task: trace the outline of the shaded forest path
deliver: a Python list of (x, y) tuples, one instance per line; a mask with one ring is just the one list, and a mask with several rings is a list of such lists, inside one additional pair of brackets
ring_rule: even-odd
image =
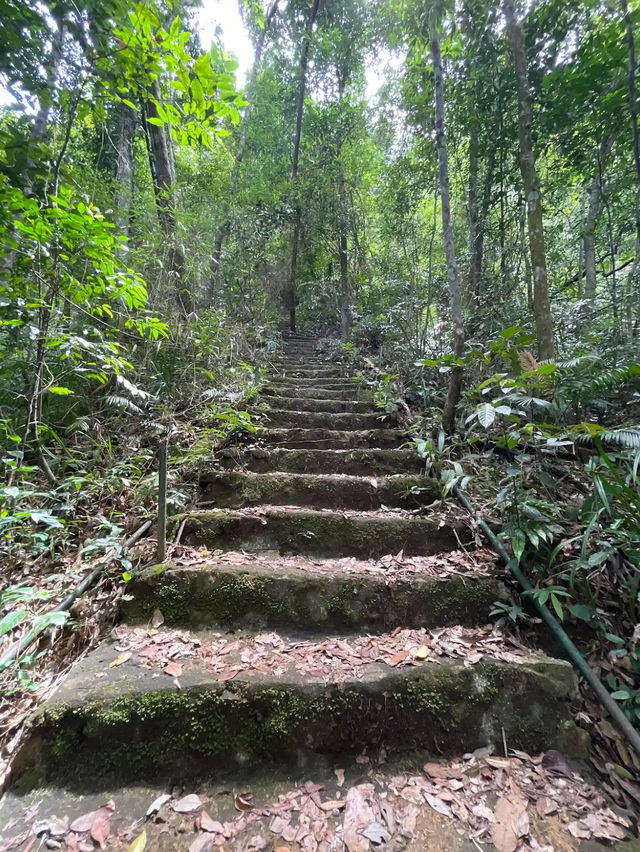
[[(25, 804), (17, 792), (49, 790), (46, 806), (74, 817), (111, 795), (117, 809), (108, 815), (112, 849), (131, 841), (152, 798), (164, 794), (162, 821), (147, 823), (149, 849), (278, 849), (365, 852), (370, 849), (485, 849), (451, 829), (454, 816), (485, 841), (494, 830), (493, 803), (512, 797), (508, 820), (541, 795), (555, 795), (553, 813), (564, 815), (562, 795), (586, 796), (582, 781), (565, 778), (554, 794), (540, 764), (526, 757), (488, 758), (514, 749), (533, 754), (550, 749), (580, 756), (585, 742), (568, 709), (577, 682), (569, 664), (534, 652), (486, 627), (493, 602), (508, 595), (493, 557), (475, 544), (461, 513), (441, 504), (402, 432), (382, 423), (373, 403), (337, 365), (317, 362), (314, 338), (293, 337), (261, 394), (265, 427), (256, 443), (226, 450), (201, 477), (199, 507), (172, 521), (185, 543), (181, 559), (146, 570), (131, 581), (121, 623), (108, 640), (82, 660), (36, 719), (30, 740), (16, 764), (17, 785), (12, 807)], [(543, 830), (521, 822), (522, 837), (545, 836)], [(602, 806), (591, 793), (580, 805), (582, 812)], [(556, 818), (564, 849), (576, 848)], [(476, 811), (462, 800), (472, 786)], [(442, 762), (466, 752), (462, 763)]]

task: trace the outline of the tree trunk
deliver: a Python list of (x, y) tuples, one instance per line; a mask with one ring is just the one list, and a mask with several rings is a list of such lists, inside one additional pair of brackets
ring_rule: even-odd
[(535, 325), (538, 348), (538, 356), (541, 360), (552, 359), (555, 354), (554, 328), (551, 310), (548, 283), (541, 194), (539, 176), (536, 167), (532, 136), (532, 102), (528, 79), (526, 52), (523, 28), (515, 17), (513, 0), (502, 0), (512, 50), (518, 93), (519, 160), (526, 202), (529, 245), (533, 275), (533, 289)]
[(236, 191), (240, 168), (243, 160), (247, 142), (250, 119), (252, 114), (256, 82), (270, 26), (277, 12), (279, 0), (273, 0), (267, 14), (255, 48), (254, 60), (246, 91), (249, 104), (244, 115), (240, 136), (228, 187), (228, 196), (222, 220), (216, 232), (214, 246), (214, 250), (211, 260), (211, 290), (208, 301), (210, 305), (213, 302), (216, 278), (221, 266), (222, 248), (224, 240), (228, 234), (230, 226), (229, 213), (230, 202)]
[[(339, 223), (340, 296), (341, 300), (341, 339), (345, 342), (349, 340), (352, 322), (351, 309), (351, 296), (348, 269), (348, 216), (343, 164), (340, 158), (345, 138), (341, 138), (337, 157), (338, 173)], [(338, 65), (337, 70), (339, 101), (342, 110), (346, 80)]]
[(596, 228), (602, 212), (603, 207), (602, 176), (605, 162), (611, 150), (616, 134), (610, 134), (602, 139), (598, 149), (595, 166), (594, 175), (589, 188), (589, 202), (583, 238), (583, 254), (585, 278), (585, 285), (584, 298), (590, 303), (588, 311), (591, 315), (596, 295), (597, 278), (595, 240)]
[(466, 297), (466, 302), (468, 306), (478, 305), (477, 300), (482, 269), (482, 238), (480, 234), (480, 216), (478, 200), (479, 137), (478, 130), (475, 124), (471, 130), (469, 140), (469, 177), (467, 199), (467, 206), (469, 237), (469, 268), (468, 285)]
[(115, 222), (120, 233), (128, 237), (130, 233), (130, 220), (133, 189), (133, 155), (132, 146), (136, 120), (135, 112), (125, 104), (119, 104), (117, 112), (118, 127), (116, 145), (117, 157), (115, 178), (116, 182), (115, 213)]
[(633, 155), (637, 181), (635, 212), (636, 230), (636, 243), (635, 260), (628, 277), (629, 291), (633, 289), (632, 282), (636, 279), (640, 265), (640, 133), (638, 123), (638, 96), (636, 82), (636, 48), (632, 17), (628, 7), (627, 0), (621, 0), (621, 7), (624, 17), (628, 51), (628, 90), (629, 112), (631, 122)]
[(181, 313), (186, 317), (193, 311), (193, 300), (185, 281), (185, 259), (184, 250), (177, 237), (175, 210), (175, 177), (173, 172), (165, 128), (149, 122), (148, 119), (158, 117), (155, 101), (160, 101), (159, 81), (155, 81), (150, 87), (151, 98), (144, 101), (142, 114), (148, 145), (153, 184), (160, 224), (167, 238), (170, 256), (169, 269), (170, 278)]
[[(453, 353), (458, 358), (462, 358), (465, 340), (462, 307), (462, 298), (456, 258), (451, 213), (449, 171), (445, 127), (445, 103), (444, 80), (439, 37), (436, 31), (431, 37), (431, 48), (433, 63), (436, 103), (436, 115), (435, 124), (442, 216), (442, 228), (446, 259), (451, 315), (453, 326)], [(451, 371), (447, 397), (443, 413), (443, 429), (449, 433), (453, 431), (456, 409), (462, 388), (462, 367), (455, 366)]]
[(313, 0), (302, 45), (299, 69), (299, 83), (296, 107), (296, 123), (292, 159), (291, 179), (294, 198), (295, 210), (290, 272), (288, 284), (285, 294), (285, 304), (289, 311), (289, 325), (291, 333), (296, 331), (296, 307), (297, 303), (296, 288), (298, 245), (301, 226), (301, 211), (300, 202), (297, 196), (298, 170), (304, 102), (306, 87), (306, 78), (311, 37), (319, 6), (319, 0)]
[(341, 302), (341, 336), (343, 341), (348, 341), (351, 331), (351, 296), (348, 272), (348, 226), (347, 205), (343, 172), (340, 164), (339, 183), (339, 203), (340, 207), (339, 216), (340, 220), (339, 227), (340, 282)]

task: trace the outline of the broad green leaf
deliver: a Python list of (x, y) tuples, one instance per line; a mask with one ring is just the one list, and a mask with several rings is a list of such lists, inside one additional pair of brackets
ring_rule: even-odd
[(22, 623), (29, 615), (28, 611), (24, 610), (13, 610), (5, 615), (0, 621), (0, 635), (3, 635), (9, 632)]

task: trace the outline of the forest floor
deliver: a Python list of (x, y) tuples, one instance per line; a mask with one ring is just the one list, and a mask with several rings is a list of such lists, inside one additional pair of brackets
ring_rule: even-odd
[[(266, 424), (256, 444), (219, 455), (219, 466), (204, 465), (197, 505), (171, 524), (177, 537), (165, 566), (152, 568), (153, 540), (138, 545), (140, 565), (122, 601), (113, 581), (105, 581), (75, 613), (85, 632), (70, 633), (49, 662), (50, 674), (12, 716), (3, 750), (14, 776), (0, 806), (0, 850), (70, 849), (189, 850), (367, 852), (374, 850), (545, 850), (638, 850), (636, 813), (613, 801), (584, 758), (589, 714), (576, 697), (576, 680), (568, 664), (537, 652), (530, 637), (487, 626), (493, 601), (509, 599), (502, 570), (459, 508), (439, 500), (411, 509), (406, 481), (419, 473), (420, 459), (406, 455), (402, 434), (384, 422), (338, 367), (314, 362), (314, 340), (294, 341), (264, 392)], [(45, 699), (49, 699), (26, 735), (22, 722)], [(118, 609), (123, 622), (110, 629)]]

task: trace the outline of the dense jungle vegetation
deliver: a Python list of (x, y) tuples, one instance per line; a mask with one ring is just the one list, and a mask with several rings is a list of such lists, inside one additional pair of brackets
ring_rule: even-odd
[[(170, 510), (189, 502), (188, 468), (202, 450), (203, 435), (218, 440), (259, 428), (248, 408), (286, 328), (327, 335), (327, 357), (351, 362), (373, 388), (381, 410), (397, 420), (447, 495), (455, 485), (471, 492), (533, 579), (537, 594), (583, 637), (611, 691), (633, 721), (640, 721), (640, 491), (640, 131), (638, 125), (638, 45), (640, 2), (462, 0), (456, 4), (431, 0), (245, 0), (240, 9), (256, 53), (244, 87), (237, 84), (237, 63), (219, 40), (203, 45), (196, 26), (197, 6), (187, 0), (40, 0), (0, 0), (0, 74), (5, 104), (0, 113), (0, 437), (3, 465), (0, 520), (4, 570), (0, 632), (7, 641), (20, 629), (63, 626), (67, 613), (43, 614), (97, 558), (114, 561), (117, 587), (131, 566), (120, 544), (155, 508), (157, 444), (168, 434), (171, 444)], [(33, 654), (11, 669), (26, 690), (40, 687)], [(517, 624), (531, 616), (524, 606), (499, 606), (496, 615)], [(76, 635), (61, 654), (88, 638)], [(613, 763), (635, 767), (618, 754)]]

